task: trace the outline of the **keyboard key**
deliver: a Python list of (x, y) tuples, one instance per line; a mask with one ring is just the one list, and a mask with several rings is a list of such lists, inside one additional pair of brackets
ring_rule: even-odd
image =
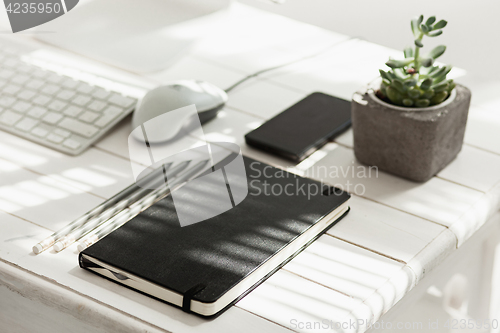
[(117, 113), (116, 115), (104, 115), (98, 120), (93, 124), (101, 128), (104, 127), (107, 125), (117, 117)]
[(29, 103), (23, 101), (19, 101), (13, 105), (12, 108), (14, 110), (18, 112), (23, 113), (27, 111), (32, 105)]
[(109, 102), (125, 108), (127, 108), (133, 105), (136, 101), (136, 100), (131, 98), (125, 97), (121, 95), (115, 94), (113, 94), (108, 100)]
[(63, 145), (71, 149), (76, 149), (80, 147), (81, 145), (78, 141), (70, 139), (68, 139), (63, 142)]
[(48, 106), (49, 109), (60, 112), (62, 110), (67, 106), (68, 106), (68, 104), (62, 101), (58, 100), (53, 100)]
[(37, 94), (35, 91), (26, 89), (23, 89), (22, 91), (17, 94), (17, 98), (18, 97), (24, 100), (28, 101), (32, 99), (33, 97), (37, 95)]
[(99, 116), (99, 115), (100, 114), (89, 111), (85, 111), (79, 118), (81, 120), (90, 123), (94, 122)]
[(73, 97), (72, 103), (77, 104), (75, 105), (83, 106), (90, 102), (91, 98), (88, 96), (78, 94), (74, 99)]
[(64, 80), (64, 79), (65, 78), (60, 75), (53, 73), (52, 73), (47, 77), (47, 81), (57, 84)]
[(95, 111), (99, 112), (103, 110), (106, 107), (107, 103), (100, 101), (94, 101), (88, 105), (87, 108), (92, 110)]
[(18, 129), (25, 131), (30, 131), (34, 126), (38, 124), (38, 121), (34, 119), (27, 117), (17, 123), (15, 127)]
[(44, 85), (44, 82), (40, 80), (36, 79), (33, 79), (24, 85), (27, 87), (32, 89), (37, 90), (40, 88)]
[(15, 72), (11, 70), (7, 69), (3, 69), (1, 70), (0, 71), (0, 78), (7, 79), (8, 79), (15, 75)]
[(60, 87), (55, 85), (53, 85), (51, 84), (46, 86), (40, 91), (48, 95), (55, 95), (60, 89)]
[(48, 140), (55, 143), (61, 143), (64, 139), (64, 138), (58, 135), (52, 133), (47, 136), (47, 138)]
[(31, 117), (37, 118), (37, 119), (41, 117), (45, 114), (47, 113), (47, 109), (40, 107), (33, 107), (28, 113), (28, 115), (33, 116)]
[(43, 117), (43, 121), (48, 123), (51, 124), (55, 124), (60, 121), (63, 117), (62, 115), (54, 112), (49, 112)]
[(34, 135), (41, 137), (45, 137), (48, 133), (48, 131), (47, 130), (40, 127), (36, 127), (30, 132)]
[(22, 62), (17, 59), (13, 58), (9, 58), (3, 62), (3, 65), (7, 67), (15, 68), (22, 64)]
[(15, 75), (11, 80), (11, 82), (21, 85), (25, 84), (30, 78), (29, 76), (21, 74), (17, 74), (19, 75)]
[(13, 97), (9, 96), (0, 96), (0, 106), (8, 107), (13, 104), (13, 103), (17, 101), (17, 99)]
[(99, 89), (99, 88), (92, 92), (91, 96), (95, 98), (104, 100), (105, 99), (112, 93), (103, 89)]
[(29, 74), (30, 73), (32, 72), (35, 67), (24, 63), (23, 63), (15, 69), (17, 70), (17, 71)]
[(63, 137), (66, 138), (67, 138), (72, 134), (68, 131), (63, 129), (57, 128), (53, 131), (53, 133)]
[(72, 105), (68, 107), (63, 113), (68, 116), (75, 117), (83, 111), (83, 109)]
[(9, 95), (14, 95), (18, 93), (21, 89), (21, 87), (17, 85), (12, 84), (8, 84), (2, 91), (4, 93), (11, 94)]
[(66, 78), (60, 85), (68, 89), (74, 89), (81, 83), (78, 81), (76, 81), (70, 78)]
[(4, 113), (0, 115), (0, 123), (2, 123), (9, 126), (13, 125), (22, 118), (22, 116), (16, 113), (9, 111), (5, 111)]
[(116, 115), (121, 114), (124, 110), (115, 106), (111, 106), (107, 108), (103, 111), (104, 114), (109, 115)]
[(94, 89), (95, 88), (91, 86), (86, 83), (82, 83), (78, 86), (77, 91), (84, 94), (88, 94), (92, 92)]
[(74, 119), (69, 118), (65, 118), (57, 125), (61, 128), (67, 129), (68, 130), (76, 134), (82, 135), (83, 136), (89, 138), (95, 135), (99, 130), (97, 127), (90, 125), (84, 123)]
[(41, 70), (43, 69), (36, 69), (32, 74), (32, 76), (40, 79), (44, 79), (50, 75), (51, 73), (47, 71)]
[(43, 95), (39, 95), (33, 99), (33, 103), (43, 106), (44, 106), (51, 101), (51, 98), (47, 96)]
[(68, 101), (70, 99), (75, 96), (76, 93), (72, 91), (68, 90), (62, 90), (55, 96), (58, 98), (62, 100)]

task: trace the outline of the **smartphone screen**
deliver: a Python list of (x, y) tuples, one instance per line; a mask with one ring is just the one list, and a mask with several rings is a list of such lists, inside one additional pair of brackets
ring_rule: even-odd
[(351, 102), (323, 93), (315, 92), (266, 122), (256, 129), (246, 134), (245, 139), (247, 144), (254, 147), (286, 158), (297, 162), (302, 160), (347, 129), (351, 124)]

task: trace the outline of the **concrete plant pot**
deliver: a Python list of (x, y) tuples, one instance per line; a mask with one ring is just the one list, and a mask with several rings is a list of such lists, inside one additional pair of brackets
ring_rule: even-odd
[(376, 96), (380, 81), (354, 93), (352, 103), (352, 123), (354, 134), (354, 144), (355, 156), (361, 163), (372, 166), (376, 166), (381, 170), (418, 182), (425, 182), (435, 175), (453, 160), (461, 150), (463, 142), (471, 96), (470, 90), (462, 85), (457, 85), (448, 98), (439, 105), (423, 108), (400, 107), (387, 103)]

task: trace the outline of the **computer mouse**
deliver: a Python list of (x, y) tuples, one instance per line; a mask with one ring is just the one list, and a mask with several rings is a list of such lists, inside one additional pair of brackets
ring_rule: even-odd
[[(132, 121), (132, 128), (134, 129), (148, 121), (167, 112), (172, 111), (194, 104), (196, 107), (200, 121), (202, 124), (214, 118), (227, 101), (228, 97), (225, 91), (212, 84), (205, 81), (197, 80), (182, 80), (158, 87), (148, 92), (139, 102), (133, 114)], [(189, 120), (189, 114), (184, 117), (180, 117), (156, 129), (154, 133), (148, 133), (148, 141), (152, 143), (157, 143), (167, 141), (175, 137)], [(140, 140), (143, 138), (136, 138)]]

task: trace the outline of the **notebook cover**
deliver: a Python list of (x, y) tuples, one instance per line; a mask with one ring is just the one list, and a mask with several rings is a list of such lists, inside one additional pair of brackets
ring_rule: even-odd
[[(249, 158), (244, 157), (249, 192), (246, 198), (237, 206), (213, 218), (185, 227), (180, 227), (171, 196), (164, 198), (80, 254), (80, 264), (85, 269), (85, 264), (81, 258), (82, 253), (183, 295), (195, 286), (201, 284), (206, 287), (190, 298), (207, 304), (214, 302), (235, 285), (310, 227), (348, 200), (350, 196), (347, 192), (331, 194), (331, 188), (316, 181), (300, 177)], [(288, 192), (294, 195), (276, 195), (279, 187), (284, 189), (287, 184)], [(307, 191), (314, 187), (321, 189), (312, 194)], [(211, 192), (207, 183), (207, 193)], [(268, 274), (260, 283), (272, 274)], [(275, 194), (271, 190), (274, 186)], [(232, 304), (242, 297), (238, 297)]]
[(261, 126), (245, 135), (246, 143), (251, 146), (297, 162), (302, 160), (321, 147), (333, 138), (345, 131), (351, 124), (351, 107), (350, 102), (327, 94), (317, 92), (310, 95), (266, 122)]

